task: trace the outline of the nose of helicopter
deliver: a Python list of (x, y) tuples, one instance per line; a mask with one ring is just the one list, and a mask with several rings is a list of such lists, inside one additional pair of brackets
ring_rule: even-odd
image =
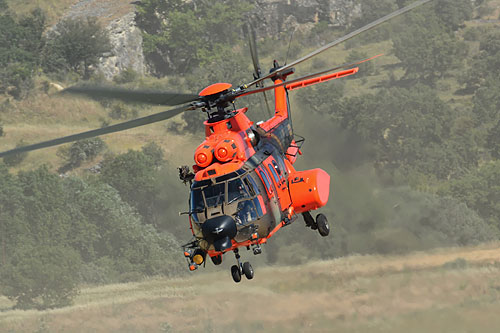
[(223, 215), (217, 217), (211, 218), (205, 221), (202, 226), (202, 232), (204, 237), (209, 243), (213, 244), (216, 251), (224, 251), (232, 247), (231, 239), (235, 237), (237, 233), (237, 229), (236, 224), (233, 218), (227, 215)]

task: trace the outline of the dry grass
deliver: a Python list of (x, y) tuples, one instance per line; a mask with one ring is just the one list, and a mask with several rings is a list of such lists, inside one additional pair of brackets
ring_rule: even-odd
[[(39, 94), (22, 101), (3, 101), (1, 117), (5, 134), (0, 140), (0, 151), (8, 150), (15, 147), (21, 140), (26, 144), (34, 143), (52, 139), (101, 127), (102, 119), (110, 120), (107, 110), (98, 103), (87, 99), (53, 94)], [(166, 127), (167, 121), (109, 135), (102, 136), (110, 151), (116, 153), (122, 153), (130, 149), (139, 149), (149, 142), (154, 141), (163, 148), (167, 161), (176, 161), (173, 166), (192, 163), (192, 153), (203, 138), (203, 134), (195, 138), (189, 135), (177, 135), (167, 131)], [(65, 163), (56, 155), (58, 147), (54, 147), (28, 153), (27, 157), (20, 166), (12, 169), (12, 171), (31, 170), (47, 163), (54, 171)], [(147, 107), (140, 110), (139, 116), (145, 116), (157, 112), (164, 111), (165, 107)], [(175, 116), (172, 121), (176, 121), (181, 116)]]
[(66, 12), (75, 1), (76, 0), (56, 0), (58, 1), (50, 0), (7, 0), (10, 9), (16, 13), (20, 15), (24, 15), (28, 14), (33, 10), (37, 8), (41, 8), (47, 15), (48, 23), (52, 25), (56, 23), (59, 18)]
[[(84, 288), (72, 307), (45, 312), (4, 310), (0, 315), (0, 331), (30, 332), (43, 328), (50, 332), (74, 331), (83, 332), (116, 332), (215, 331), (219, 332), (282, 331), (301, 332), (305, 331), (380, 332), (496, 332), (500, 327), (500, 318), (494, 314), (500, 310), (500, 244), (491, 244), (473, 248), (444, 249), (401, 256), (354, 256), (328, 261), (321, 261), (293, 267), (257, 267), (255, 280), (234, 284), (226, 269), (212, 273), (198, 272), (185, 279), (155, 279), (142, 282), (90, 288)], [(0, 300), (0, 309), (8, 307), (8, 302)]]

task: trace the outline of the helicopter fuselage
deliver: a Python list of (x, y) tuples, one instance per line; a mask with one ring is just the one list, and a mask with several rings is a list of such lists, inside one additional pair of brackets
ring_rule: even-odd
[[(206, 139), (195, 152), (194, 159), (196, 163), (193, 167), (196, 173), (191, 187), (190, 200), (190, 223), (197, 247), (211, 257), (220, 256), (224, 253), (244, 246), (259, 245), (266, 242), (278, 229), (292, 222), (298, 214), (319, 208), (326, 204), (329, 196), (330, 178), (326, 172), (320, 169), (304, 171), (296, 171), (293, 166), (300, 149), (294, 139), (292, 124), (289, 112), (286, 88), (283, 86), (275, 88), (275, 115), (265, 122), (256, 125), (245, 116), (247, 108), (232, 111), (224, 119), (213, 122), (205, 121)], [(280, 84), (282, 80), (276, 80), (274, 84)]]

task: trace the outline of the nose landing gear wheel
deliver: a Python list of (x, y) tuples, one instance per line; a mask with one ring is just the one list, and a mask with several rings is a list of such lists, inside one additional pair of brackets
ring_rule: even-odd
[(231, 268), (231, 272), (234, 282), (239, 283), (241, 280), (241, 273), (239, 267), (237, 265), (233, 265)]
[(249, 262), (245, 262), (242, 269), (244, 274), (248, 280), (251, 280), (254, 276), (254, 271), (250, 263)]
[(328, 221), (325, 215), (323, 214), (318, 214), (316, 217), (316, 222), (320, 235), (324, 237), (329, 235), (330, 229), (330, 225), (329, 227)]

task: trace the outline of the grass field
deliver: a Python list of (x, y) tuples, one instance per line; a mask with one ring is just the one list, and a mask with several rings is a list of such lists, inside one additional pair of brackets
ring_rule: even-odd
[(72, 307), (44, 312), (11, 310), (8, 300), (0, 298), (0, 332), (229, 332), (251, 332), (257, 330), (267, 332), (324, 332), (328, 331), (345, 332), (499, 332), (500, 325), (500, 244), (490, 244), (474, 248), (443, 249), (400, 256), (354, 256), (328, 261), (319, 261), (292, 267), (269, 267), (257, 266), (255, 279), (235, 284), (231, 279), (227, 268), (214, 272), (196, 272), (187, 278), (147, 280), (143, 282), (84, 288)]

